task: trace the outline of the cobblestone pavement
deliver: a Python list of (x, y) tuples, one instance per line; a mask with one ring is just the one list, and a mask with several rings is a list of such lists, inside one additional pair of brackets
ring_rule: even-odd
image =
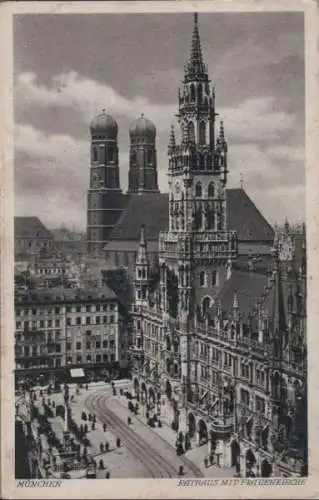
[[(111, 478), (124, 478), (134, 477), (138, 478), (155, 477), (177, 477), (179, 466), (183, 465), (184, 473), (187, 477), (203, 476), (210, 477), (231, 477), (235, 474), (233, 469), (224, 469), (214, 466), (204, 467), (205, 447), (194, 446), (185, 454), (178, 458), (175, 450), (176, 432), (165, 424), (160, 428), (150, 428), (147, 424), (144, 408), (140, 405), (139, 415), (132, 414), (128, 409), (128, 399), (119, 393), (120, 388), (132, 390), (132, 384), (130, 380), (116, 381), (117, 395), (113, 396), (111, 385), (106, 383), (90, 384), (87, 391), (84, 387), (76, 392), (76, 385), (70, 385), (70, 406), (73, 418), (78, 426), (87, 423), (89, 430), (87, 437), (91, 444), (89, 451), (98, 463), (102, 459), (105, 469), (97, 471), (97, 478), (105, 478), (106, 472), (109, 472)], [(63, 435), (64, 421), (59, 417), (55, 417), (50, 420), (54, 431), (60, 439)], [(91, 427), (91, 422), (84, 422), (81, 417), (83, 411), (95, 413), (97, 419), (94, 431)], [(63, 393), (55, 393), (48, 397), (57, 404), (63, 404)], [(100, 453), (100, 443), (109, 442), (109, 452)], [(117, 436), (121, 438), (121, 446), (117, 448), (116, 443)], [(129, 415), (133, 422), (128, 427), (127, 420)], [(107, 428), (104, 432), (103, 423), (107, 422)], [(42, 447), (46, 449), (45, 441)]]

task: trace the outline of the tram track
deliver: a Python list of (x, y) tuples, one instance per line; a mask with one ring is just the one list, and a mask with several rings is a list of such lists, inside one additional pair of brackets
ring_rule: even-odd
[[(108, 400), (111, 396), (100, 391), (97, 391), (87, 397), (85, 401), (86, 408), (98, 416), (102, 423), (108, 423), (113, 430), (133, 456), (141, 462), (151, 477), (155, 478), (166, 477), (178, 477), (178, 469), (172, 459), (170, 460), (169, 454), (164, 458), (157, 450), (153, 448), (138, 434), (130, 427), (108, 407)], [(181, 456), (179, 459), (181, 465), (185, 466), (194, 477), (203, 477), (201, 470), (195, 464), (185, 457)], [(160, 439), (166, 447), (171, 450), (172, 455), (176, 454), (174, 447), (162, 438), (156, 434), (156, 437)], [(140, 422), (140, 424), (146, 427), (145, 423)]]
[(177, 471), (168, 466), (166, 460), (157, 452), (151, 448), (149, 446), (142, 438), (133, 431), (116, 415), (107, 406), (108, 395), (95, 393), (91, 395), (86, 399), (85, 404), (88, 410), (92, 411), (98, 416), (102, 423), (107, 423), (113, 430), (133, 456), (141, 462), (151, 477), (156, 478), (167, 478), (177, 476)]

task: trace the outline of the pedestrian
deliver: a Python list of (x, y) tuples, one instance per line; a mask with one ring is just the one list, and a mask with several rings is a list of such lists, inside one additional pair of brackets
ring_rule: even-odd
[(103, 423), (103, 431), (106, 432), (107, 426), (107, 424), (105, 423)]
[(108, 452), (109, 450), (109, 443), (107, 440), (105, 443), (105, 452)]
[(92, 422), (92, 426), (91, 427), (93, 432), (95, 429), (95, 424), (96, 423)]
[(179, 476), (183, 476), (184, 474), (183, 466), (181, 465), (180, 464), (178, 474)]
[(117, 438), (116, 440), (116, 444), (117, 448), (120, 448), (121, 444), (121, 442), (120, 438)]
[(100, 452), (103, 453), (104, 451), (104, 446), (102, 442), (100, 444)]
[(206, 456), (204, 459), (204, 465), (206, 469), (208, 466), (208, 460)]
[(111, 478), (110, 477), (110, 473), (111, 472), (107, 471), (105, 477), (107, 479)]
[(131, 423), (131, 418), (129, 415), (127, 421), (128, 421), (128, 425), (132, 424)]
[(212, 452), (210, 455), (210, 465), (212, 466), (214, 463), (214, 455)]

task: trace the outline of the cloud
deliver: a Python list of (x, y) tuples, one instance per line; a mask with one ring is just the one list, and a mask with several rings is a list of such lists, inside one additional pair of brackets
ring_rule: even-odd
[[(304, 156), (303, 138), (298, 127), (299, 117), (280, 108), (272, 95), (244, 100), (236, 107), (223, 107), (218, 109), (219, 117), (224, 119), (226, 135), (229, 145), (230, 186), (239, 186), (240, 173), (244, 173), (244, 183), (249, 193), (256, 197), (258, 206), (271, 221), (276, 220), (278, 213), (283, 213), (281, 196), (295, 201), (289, 206), (292, 219), (300, 220), (303, 216)], [(80, 228), (85, 228), (86, 194), (89, 178), (89, 140), (88, 136), (77, 139), (64, 131), (64, 121), (58, 113), (54, 115), (54, 126), (48, 119), (46, 131), (31, 123), (16, 124), (15, 135), (16, 169), (16, 208), (22, 215), (27, 210), (29, 215), (43, 213), (49, 226), (58, 225), (65, 221), (65, 213), (69, 222)], [(178, 104), (158, 104), (141, 97), (129, 99), (109, 86), (81, 76), (75, 71), (54, 76), (50, 85), (41, 84), (33, 73), (23, 73), (17, 77), (16, 94), (18, 106), (27, 110), (42, 109), (44, 114), (49, 116), (51, 109), (77, 110), (79, 119), (87, 124), (95, 113), (105, 106), (119, 121), (120, 172), (122, 190), (127, 189), (128, 165), (128, 139), (120, 132), (143, 111), (156, 125), (158, 133), (157, 141), (159, 185), (162, 191), (167, 191), (167, 149), (168, 131)], [(28, 116), (32, 122), (32, 111)], [(296, 200), (290, 193), (295, 193)]]
[(105, 108), (115, 117), (128, 117), (133, 120), (139, 116), (142, 112), (147, 116), (156, 121), (156, 127), (160, 130), (166, 129), (167, 117), (172, 115), (176, 110), (176, 105), (169, 105), (153, 104), (143, 97), (137, 97), (132, 100), (126, 98), (109, 86), (81, 76), (76, 71), (72, 71), (57, 75), (52, 78), (52, 83), (49, 87), (39, 83), (34, 73), (23, 73), (18, 75), (15, 90), (15, 94), (21, 108), (25, 107), (36, 106), (47, 108), (51, 107), (70, 108), (77, 110), (81, 119), (87, 124), (91, 121), (92, 117)]

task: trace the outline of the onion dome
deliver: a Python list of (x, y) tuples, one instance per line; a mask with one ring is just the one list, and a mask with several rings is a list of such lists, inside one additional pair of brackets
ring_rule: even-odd
[(139, 118), (131, 125), (129, 133), (131, 139), (140, 140), (146, 140), (151, 142), (155, 142), (156, 132), (156, 128), (154, 124), (148, 119), (144, 117), (143, 113), (140, 118)]
[(92, 120), (90, 126), (90, 131), (92, 136), (102, 136), (106, 137), (110, 139), (116, 139), (118, 132), (118, 127), (117, 123), (113, 117), (109, 115), (104, 110)]

